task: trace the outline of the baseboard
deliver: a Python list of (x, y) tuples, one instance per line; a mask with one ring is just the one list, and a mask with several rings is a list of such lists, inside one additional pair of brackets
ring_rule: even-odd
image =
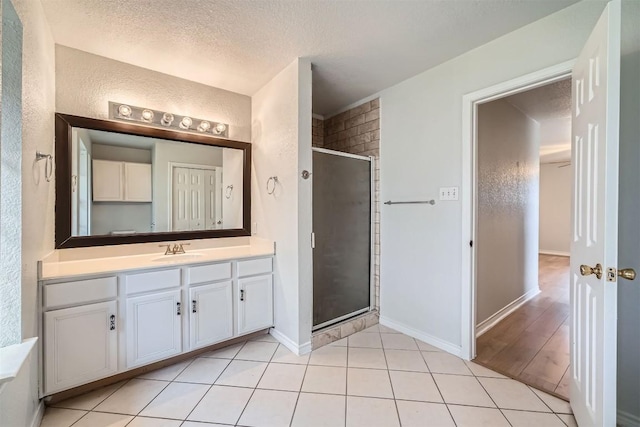
[(476, 338), (480, 336), (489, 330), (499, 322), (514, 311), (516, 310), (528, 301), (536, 296), (541, 292), (539, 288), (535, 288), (515, 300), (488, 318), (480, 323), (476, 327)]
[(45, 409), (45, 405), (43, 400), (40, 400), (39, 403), (38, 407), (32, 419), (32, 422), (30, 423), (30, 427), (39, 427), (42, 421), (44, 415)]
[(549, 255), (558, 256), (570, 257), (570, 252), (557, 251), (551, 250), (544, 250), (540, 249), (539, 252), (539, 254)]
[(452, 354), (456, 356), (460, 357), (461, 353), (461, 348), (441, 339), (425, 333), (414, 328), (380, 315), (379, 319), (379, 323), (383, 325), (403, 333)]
[(635, 415), (618, 409), (617, 414), (617, 425), (621, 427), (635, 427), (640, 426), (640, 416)]
[(311, 344), (311, 340), (301, 345), (297, 344), (288, 337), (276, 329), (271, 327), (269, 333), (292, 352), (297, 355), (303, 355), (311, 352), (312, 345)]

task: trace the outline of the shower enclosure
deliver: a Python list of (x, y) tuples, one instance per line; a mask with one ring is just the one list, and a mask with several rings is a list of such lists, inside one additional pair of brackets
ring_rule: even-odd
[(313, 225), (314, 239), (313, 262), (313, 330), (317, 330), (370, 310), (373, 299), (372, 292), (372, 251), (372, 218), (373, 158), (366, 157), (317, 148), (313, 148)]

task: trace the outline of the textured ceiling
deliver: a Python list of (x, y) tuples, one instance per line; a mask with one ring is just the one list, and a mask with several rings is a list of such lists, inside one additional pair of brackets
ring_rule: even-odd
[(179, 77), (251, 96), (296, 57), (310, 57), (314, 67), (313, 109), (316, 114), (328, 114), (469, 50), (572, 4), (578, 0), (439, 0), (407, 1), (391, 0), (365, 1), (261, 0), (41, 0), (56, 43)]
[(505, 99), (532, 119), (536, 120), (540, 125), (540, 153), (542, 162), (561, 161), (570, 159), (571, 143), (571, 79), (567, 79), (510, 96)]

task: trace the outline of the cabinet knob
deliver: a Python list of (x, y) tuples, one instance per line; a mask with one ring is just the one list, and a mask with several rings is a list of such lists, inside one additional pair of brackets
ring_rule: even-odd
[(111, 315), (110, 316), (110, 325), (109, 329), (112, 331), (116, 329), (116, 325), (115, 324), (116, 320), (116, 316), (113, 314)]
[(242, 288), (240, 291), (240, 301), (244, 301), (244, 291)]
[(192, 300), (192, 313), (196, 313), (197, 311), (197, 302), (196, 300)]
[(181, 303), (179, 302), (176, 303), (177, 309), (176, 308), (176, 313), (179, 317), (181, 314)]

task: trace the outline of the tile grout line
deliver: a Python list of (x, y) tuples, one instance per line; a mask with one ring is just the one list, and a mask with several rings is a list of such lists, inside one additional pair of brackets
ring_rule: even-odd
[[(401, 420), (394, 389), (393, 384), (390, 373), (388, 361), (386, 355), (386, 351), (384, 347), (384, 343), (382, 341), (382, 335), (380, 336), (381, 340), (382, 349), (384, 360), (385, 358), (385, 363), (387, 367), (387, 373), (389, 380), (395, 408), (399, 426), (402, 426), (402, 422)], [(417, 343), (415, 343), (415, 339), (412, 338), (414, 343), (417, 347)]]
[[(289, 425), (291, 427), (292, 427), (300, 396), (302, 392), (302, 386), (303, 386), (309, 364), (310, 356), (310, 354), (308, 360), (307, 358), (307, 362), (305, 365), (305, 370), (299, 388), (298, 393), (292, 414), (291, 415), (291, 419)], [(280, 347), (283, 344), (279, 344)], [(276, 354), (277, 352), (278, 348), (277, 350), (276, 348)], [(267, 368), (268, 370), (268, 365)]]
[[(448, 412), (455, 426), (459, 425), (458, 424), (455, 419), (449, 407), (449, 405), (446, 401), (434, 377), (428, 362), (427, 361), (424, 357), (424, 352), (420, 351), (421, 356), (423, 360), (426, 365), (429, 372), (428, 372), (441, 398), (443, 403), (447, 409)], [(473, 376), (473, 371), (472, 374)]]

